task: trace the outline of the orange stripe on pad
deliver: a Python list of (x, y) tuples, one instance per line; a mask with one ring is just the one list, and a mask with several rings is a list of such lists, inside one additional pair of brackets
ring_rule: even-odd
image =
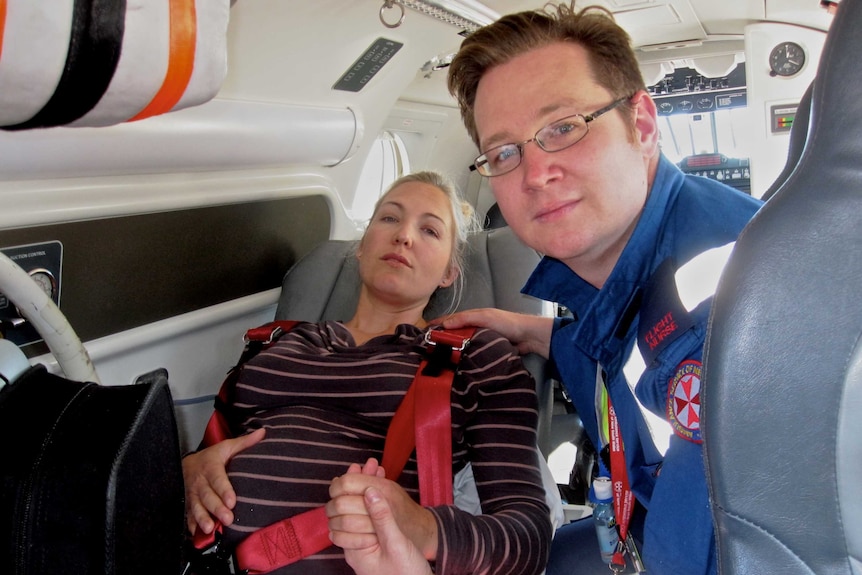
[[(190, 80), (194, 66), (196, 43), (196, 19), (195, 0), (170, 0), (170, 44), (168, 68), (162, 85), (159, 91), (148, 105), (129, 121), (135, 121), (170, 111), (179, 101), (184, 93)], [(1, 4), (6, 0), (0, 0)]]
[(3, 45), (4, 33), (6, 21), (7, 5), (7, 0), (0, 0), (0, 59), (2, 59)]

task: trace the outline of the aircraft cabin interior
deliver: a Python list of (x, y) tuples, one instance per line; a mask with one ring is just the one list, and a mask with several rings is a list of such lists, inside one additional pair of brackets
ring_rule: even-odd
[[(163, 381), (175, 421), (176, 455), (194, 451), (204, 433), (220, 385), (243, 351), (245, 331), (277, 319), (343, 319), (355, 303), (355, 284), (342, 284), (342, 268), (352, 242), (360, 237), (379, 195), (400, 175), (432, 169), (452, 179), (487, 228), (472, 241), (477, 269), (469, 271), (460, 308), (497, 307), (538, 315), (566, 316), (567, 309), (519, 293), (541, 255), (522, 244), (501, 219), (488, 179), (469, 169), (479, 152), (466, 131), (457, 104), (446, 85), (448, 67), (465, 36), (505, 14), (545, 6), (545, 0), (183, 0), (0, 0), (0, 375), (0, 404), (20, 373), (38, 364), (60, 378), (115, 387)], [(794, 122), (830, 121), (840, 110), (800, 105), (821, 69), (828, 33), (841, 21), (813, 0), (579, 0), (607, 8), (631, 37), (645, 83), (657, 106), (661, 152), (684, 172), (721, 181), (770, 205), (785, 173), (791, 142)], [(567, 520), (590, 514), (587, 493), (595, 455), (572, 404), (536, 356), (528, 359), (540, 399), (539, 448), (559, 489)], [(797, 270), (797, 276), (828, 274), (855, 294), (848, 281), (860, 279), (860, 230), (858, 210), (837, 209), (853, 220), (848, 252), (834, 272)], [(862, 142), (859, 105), (850, 105), (831, 137)], [(847, 85), (826, 85), (815, 100), (856, 90), (862, 66), (847, 63)], [(852, 419), (862, 408), (858, 359), (846, 360), (858, 372), (842, 397), (856, 407), (840, 417)], [(846, 572), (862, 575), (862, 527), (857, 527)], [(716, 318), (715, 358), (723, 348), (718, 334), (731, 338), (739, 317)], [(835, 42), (837, 67), (861, 44), (848, 32)], [(785, 456), (798, 459), (798, 474), (808, 474), (805, 439)], [(850, 30), (862, 23), (856, 0), (844, 0)], [(738, 290), (760, 265), (753, 255), (748, 267), (736, 266)], [(733, 375), (733, 356), (716, 360), (715, 373)], [(653, 429), (657, 445), (666, 445), (667, 424), (658, 419)], [(861, 474), (862, 449), (856, 441), (852, 470)], [(837, 144), (831, 150), (842, 159), (854, 150)], [(746, 295), (727, 291), (728, 309)], [(859, 303), (848, 304), (847, 317), (858, 319)], [(813, 243), (821, 233), (799, 224)], [(829, 303), (816, 298), (806, 306), (816, 310)], [(807, 324), (775, 330), (807, 332)], [(769, 478), (750, 478), (768, 489)]]

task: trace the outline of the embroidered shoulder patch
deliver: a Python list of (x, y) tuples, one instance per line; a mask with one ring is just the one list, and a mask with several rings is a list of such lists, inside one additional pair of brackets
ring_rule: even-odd
[(667, 417), (675, 433), (686, 440), (696, 443), (702, 443), (700, 428), (700, 392), (702, 372), (702, 363), (695, 360), (686, 360), (679, 364), (674, 375), (669, 382), (667, 407), (666, 411)]

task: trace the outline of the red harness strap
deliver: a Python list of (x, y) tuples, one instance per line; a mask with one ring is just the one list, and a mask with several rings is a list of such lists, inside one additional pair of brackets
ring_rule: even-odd
[[(262, 350), (270, 346), (282, 335), (294, 327), (299, 321), (273, 321), (262, 326), (248, 330), (244, 337), (246, 346), (237, 364), (229, 370), (217, 396), (217, 403), (226, 406), (232, 403), (232, 395), (242, 366)], [(205, 429), (200, 448), (213, 445), (223, 440), (234, 437), (226, 419), (220, 411), (214, 410)]]
[[(451, 430), (451, 386), (461, 353), (474, 333), (474, 328), (457, 330), (433, 330), (426, 333), (426, 342), (434, 351), (421, 362), (415, 378), (391, 421), (387, 434), (382, 461), (388, 479), (396, 481), (412, 451), (416, 448), (421, 504), (427, 506), (453, 504)], [(266, 573), (316, 553), (330, 546), (328, 522), (322, 506), (256, 530), (235, 548), (237, 564), (251, 575)], [(247, 349), (237, 366), (231, 370), (218, 398), (226, 403), (230, 401), (230, 388), (235, 383), (240, 367), (261, 349), (270, 345), (285, 331), (291, 329), (296, 322), (274, 322), (247, 332)], [(204, 445), (211, 445), (209, 439), (221, 440), (232, 436), (222, 413), (215, 411), (208, 423), (204, 438)], [(211, 545), (222, 527), (219, 523), (211, 535), (194, 534), (194, 546), (203, 550)], [(256, 350), (249, 349), (257, 341)]]

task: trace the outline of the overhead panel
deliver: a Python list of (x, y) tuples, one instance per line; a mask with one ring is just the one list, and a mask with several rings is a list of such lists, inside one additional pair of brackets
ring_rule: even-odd
[(707, 34), (691, 6), (687, 0), (673, 0), (666, 2), (649, 2), (629, 3), (613, 0), (613, 4), (621, 4), (617, 7), (611, 7), (617, 22), (628, 31), (635, 47), (670, 44), (681, 42), (700, 41), (706, 39)]
[(668, 74), (657, 83), (647, 88), (655, 100), (659, 117), (675, 114), (696, 114), (731, 108), (745, 107), (747, 103), (746, 78), (744, 65), (737, 65), (729, 74), (718, 77), (707, 77), (690, 68), (678, 68)]

